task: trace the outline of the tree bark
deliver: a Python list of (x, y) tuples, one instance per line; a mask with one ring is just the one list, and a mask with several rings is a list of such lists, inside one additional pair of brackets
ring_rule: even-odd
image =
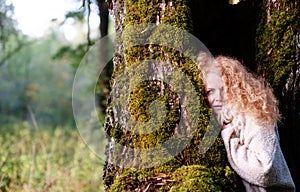
[(261, 12), (261, 22), (257, 32), (257, 52), (256, 59), (258, 66), (258, 74), (264, 76), (271, 84), (279, 101), (280, 107), (280, 111), (282, 114), (282, 121), (279, 126), (280, 139), (283, 152), (285, 156), (297, 189), (300, 187), (300, 168), (299, 164), (300, 160), (296, 154), (300, 152), (298, 147), (300, 143), (298, 136), (300, 133), (299, 127), (300, 119), (300, 97), (299, 88), (300, 84), (299, 61), (299, 33), (300, 25), (299, 21), (300, 5), (297, 1), (281, 0), (272, 0), (274, 1), (265, 0), (263, 8)]
[[(272, 85), (280, 103), (280, 109), (284, 118), (280, 126), (281, 145), (297, 187), (300, 186), (300, 174), (299, 160), (294, 154), (300, 153), (298, 149), (299, 143), (300, 103), (299, 82), (300, 69), (299, 52), (300, 43), (299, 30), (299, 3), (294, 1), (282, 0), (271, 1), (267, 0), (242, 1), (236, 5), (228, 5), (224, 0), (200, 1), (179, 1), (173, 0), (153, 1), (147, 0), (129, 1), (111, 0), (112, 11), (115, 21), (115, 30), (122, 35), (126, 25), (146, 23), (167, 24), (178, 27), (192, 33), (206, 45), (213, 55), (221, 54), (233, 56), (241, 60), (246, 66), (259, 75), (264, 76)], [(167, 163), (157, 167), (144, 169), (134, 166), (138, 170), (128, 170), (128, 164), (134, 165), (138, 158), (129, 152), (130, 148), (143, 148), (156, 146), (147, 140), (143, 145), (137, 135), (127, 134), (136, 127), (129, 123), (130, 115), (143, 121), (150, 117), (147, 111), (139, 110), (139, 108), (149, 109), (147, 105), (168, 92), (171, 99), (167, 107), (173, 106), (176, 111), (171, 131), (160, 130), (165, 137), (185, 131), (178, 129), (178, 114), (186, 116), (183, 109), (186, 104), (184, 96), (179, 96), (172, 92), (172, 88), (160, 81), (152, 81), (144, 84), (140, 84), (137, 89), (133, 89), (129, 97), (130, 102), (127, 109), (121, 110), (110, 100), (107, 108), (106, 131), (109, 136), (109, 143), (107, 147), (107, 158), (104, 173), (105, 186), (107, 191), (111, 191), (117, 187), (128, 191), (133, 190), (141, 191), (147, 189), (158, 190), (160, 185), (167, 190), (179, 190), (178, 183), (187, 189), (191, 186), (185, 186), (184, 181), (179, 175), (183, 174), (187, 179), (195, 179), (190, 175), (185, 175), (181, 171), (192, 173), (199, 171), (203, 173), (208, 170), (199, 169), (198, 165), (208, 168), (220, 168), (227, 171), (226, 155), (220, 137), (204, 155), (198, 153), (199, 143), (203, 137), (207, 124), (203, 124), (197, 128), (196, 135), (192, 140), (190, 145)], [(122, 93), (124, 87), (120, 87), (119, 76), (136, 62), (148, 58), (161, 58), (164, 54), (164, 59), (178, 64), (195, 77), (194, 71), (181, 55), (177, 53), (172, 57), (173, 52), (162, 47), (148, 45), (127, 49), (122, 41), (117, 41), (115, 47), (113, 84), (113, 93)], [(149, 72), (153, 78), (159, 77), (166, 78), (166, 74), (175, 72), (154, 62), (150, 64)], [(221, 184), (230, 188), (235, 183), (235, 191), (241, 189), (237, 178), (232, 174), (228, 182), (216, 179)], [(155, 137), (150, 137), (156, 144), (163, 138)], [(198, 86), (199, 95), (201, 95), (201, 84), (194, 83)], [(207, 120), (207, 114), (200, 117), (203, 121)], [(174, 175), (178, 177), (174, 184), (172, 179)], [(148, 92), (154, 93), (155, 97), (150, 96)], [(145, 97), (149, 95), (150, 99), (139, 99)], [(202, 104), (204, 99), (200, 97), (199, 100)], [(129, 161), (121, 160), (131, 157)], [(116, 147), (120, 143), (124, 147)], [(116, 163), (116, 153), (119, 156)], [(131, 34), (138, 33), (131, 30)], [(147, 89), (148, 84), (152, 89)], [(122, 187), (122, 182), (127, 184)], [(188, 129), (187, 123), (184, 128)], [(142, 90), (139, 94), (137, 90)]]
[[(204, 16), (204, 12), (200, 12), (198, 8), (194, 6), (195, 2), (188, 1), (170, 0), (157, 1), (151, 0), (125, 1), (113, 0), (108, 3), (112, 5), (112, 13), (114, 17), (117, 34), (117, 40), (115, 44), (115, 55), (113, 60), (114, 68), (113, 77), (111, 85), (112, 89), (108, 103), (105, 127), (108, 140), (108, 144), (106, 152), (107, 157), (103, 175), (106, 191), (156, 191), (160, 190), (175, 191), (186, 189), (191, 191), (198, 190), (204, 190), (241, 191), (243, 188), (237, 175), (233, 172), (228, 163), (224, 146), (221, 138), (217, 135), (213, 139), (209, 148), (199, 152), (203, 143), (206, 133), (216, 134), (208, 130), (213, 130), (210, 121), (210, 112), (204, 100), (204, 91), (202, 83), (199, 78), (199, 72), (194, 60), (188, 57), (184, 53), (166, 45), (151, 43), (156, 41), (163, 42), (161, 37), (165, 37), (167, 43), (170, 38), (173, 44), (185, 46), (191, 43), (189, 37), (183, 40), (180, 31), (176, 34), (176, 28), (187, 32), (196, 34), (195, 25), (198, 21), (194, 20), (197, 11)], [(163, 26), (165, 25), (176, 27), (173, 31), (167, 31), (171, 28), (166, 27), (164, 32), (155, 29), (155, 26)], [(138, 45), (133, 42), (144, 38), (150, 41), (146, 44)], [(220, 6), (210, 4), (210, 8), (218, 7), (217, 11), (222, 10), (223, 1), (216, 1)], [(200, 18), (204, 28), (201, 29), (202, 33), (210, 23), (205, 23), (205, 19)], [(189, 109), (200, 107), (200, 114), (190, 112)], [(207, 13), (206, 1), (202, 1), (201, 9)], [(138, 24), (148, 24), (153, 23), (150, 27), (140, 28)], [(191, 85), (179, 78), (183, 74)], [(192, 91), (196, 89), (196, 95), (190, 100)], [(207, 36), (207, 42), (215, 38)], [(152, 122), (152, 117), (156, 117), (157, 121)], [(189, 121), (195, 118), (197, 123)], [(208, 17), (213, 18), (213, 12)], [(147, 149), (151, 153), (144, 153)], [(136, 25), (132, 30), (131, 25)], [(154, 23), (154, 31), (151, 27)], [(196, 130), (192, 129), (196, 124)]]

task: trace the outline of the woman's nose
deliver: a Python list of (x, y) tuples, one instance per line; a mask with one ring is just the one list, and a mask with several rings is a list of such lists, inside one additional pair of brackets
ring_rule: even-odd
[(216, 90), (215, 93), (215, 100), (218, 101), (222, 101), (222, 92), (220, 90)]

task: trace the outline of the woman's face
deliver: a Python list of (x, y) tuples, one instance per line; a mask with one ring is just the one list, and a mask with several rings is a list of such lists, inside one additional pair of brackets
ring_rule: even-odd
[(224, 92), (224, 88), (223, 81), (220, 76), (216, 73), (209, 73), (207, 74), (206, 97), (210, 107), (211, 107), (215, 114), (218, 115), (220, 114), (222, 110), (223, 104), (225, 97)]

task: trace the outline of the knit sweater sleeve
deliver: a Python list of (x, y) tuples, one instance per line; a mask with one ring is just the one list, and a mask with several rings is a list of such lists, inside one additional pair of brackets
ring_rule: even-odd
[(229, 124), (221, 133), (227, 153), (229, 162), (234, 170), (246, 181), (255, 185), (266, 187), (270, 184), (269, 178), (267, 178), (272, 167), (274, 162), (274, 158), (276, 149), (276, 145), (278, 145), (277, 138), (276, 134), (274, 130), (263, 127), (258, 126), (253, 123), (248, 124), (238, 127), (234, 127)]

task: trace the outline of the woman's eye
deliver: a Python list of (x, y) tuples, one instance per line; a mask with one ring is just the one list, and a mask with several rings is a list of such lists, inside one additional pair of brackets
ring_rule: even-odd
[(212, 94), (214, 90), (208, 90), (206, 93), (206, 95), (208, 95)]

